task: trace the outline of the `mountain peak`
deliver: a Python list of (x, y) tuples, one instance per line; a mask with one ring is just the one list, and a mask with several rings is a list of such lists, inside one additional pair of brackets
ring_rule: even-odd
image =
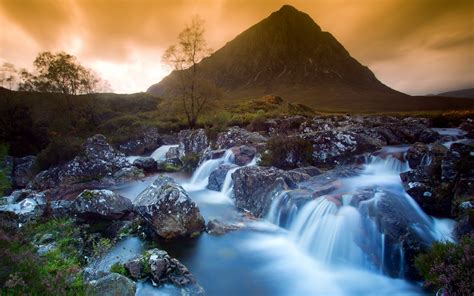
[(316, 29), (317, 31), (321, 31), (320, 27), (319, 27), (309, 15), (303, 12), (298, 10), (294, 7), (290, 5), (283, 5), (279, 10), (272, 13), (267, 19), (263, 21), (264, 24), (266, 20), (268, 23), (284, 25), (294, 30), (305, 29)]
[(301, 12), (299, 11), (294, 7), (290, 5), (286, 4), (284, 5), (277, 11), (282, 12)]

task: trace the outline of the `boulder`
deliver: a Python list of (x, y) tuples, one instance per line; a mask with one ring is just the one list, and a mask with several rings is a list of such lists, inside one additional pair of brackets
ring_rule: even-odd
[(151, 157), (142, 157), (137, 159), (133, 162), (133, 166), (143, 170), (144, 172), (149, 173), (156, 172), (157, 170), (157, 164), (156, 160)]
[(90, 219), (95, 220), (116, 220), (126, 218), (128, 217), (132, 210), (132, 204), (130, 200), (109, 190), (84, 190), (81, 194), (76, 197), (71, 206), (74, 213), (81, 218), (88, 220)]
[(12, 174), (13, 187), (18, 188), (22, 188), (26, 187), (31, 180), (33, 176), (33, 171), (36, 159), (36, 156), (27, 156), (20, 158), (14, 158), (13, 165), (14, 163)]
[(311, 166), (307, 166), (305, 167), (298, 168), (291, 170), (294, 172), (305, 174), (306, 174), (312, 177), (315, 176), (320, 175), (321, 173), (321, 172), (317, 167)]
[(244, 167), (237, 170), (231, 175), (234, 182), (234, 198), (236, 207), (248, 211), (256, 217), (261, 218), (268, 212), (271, 204), (280, 192), (286, 189), (296, 187), (296, 183), (309, 179), (309, 175), (297, 172), (288, 172), (272, 167), (255, 167)]
[(179, 152), (180, 158), (188, 154), (196, 154), (200, 156), (205, 152), (209, 145), (209, 141), (206, 133), (204, 129), (200, 129), (192, 130), (182, 130), (178, 133), (179, 143)]
[(169, 239), (179, 237), (191, 237), (201, 232), (204, 228), (204, 220), (197, 206), (188, 195), (184, 189), (171, 178), (163, 176), (159, 176), (150, 186), (140, 193), (134, 202), (135, 210), (161, 238)]
[(88, 283), (87, 295), (96, 296), (118, 296), (116, 295), (125, 296), (134, 296), (136, 292), (136, 285), (133, 281), (126, 277), (122, 275), (115, 273), (110, 273), (110, 274)]
[(138, 257), (131, 260), (130, 260), (124, 264), (124, 266), (127, 271), (129, 275), (133, 280), (137, 280), (145, 278), (147, 276), (144, 272), (144, 261), (142, 257)]
[(67, 217), (71, 214), (72, 208), (72, 201), (62, 200), (54, 200), (56, 201), (52, 201), (48, 204), (51, 210), (51, 215), (56, 218)]
[(466, 121), (460, 124), (459, 128), (465, 132), (467, 133), (466, 136), (472, 139), (474, 139), (474, 120), (470, 119), (467, 119)]
[(216, 219), (212, 219), (208, 221), (206, 228), (207, 233), (212, 235), (216, 235), (218, 236), (223, 235), (227, 233), (241, 229), (244, 225), (243, 223), (227, 223), (220, 221)]
[(423, 143), (418, 142), (410, 146), (410, 147), (407, 151), (406, 158), (409, 164), (410, 168), (415, 169), (413, 168), (417, 168), (420, 165), (427, 165), (430, 161), (431, 155), (429, 146)]
[(256, 147), (248, 145), (244, 145), (239, 147), (234, 147), (231, 149), (234, 155), (234, 160), (235, 164), (239, 166), (243, 166), (249, 164), (254, 158), (257, 152), (257, 151)]
[(209, 177), (209, 181), (207, 187), (209, 190), (220, 191), (227, 175), (228, 171), (232, 169), (238, 167), (235, 165), (228, 164), (225, 164), (221, 165), (211, 173)]
[(219, 133), (217, 139), (216, 144), (219, 149), (228, 149), (237, 146), (247, 145), (251, 145), (255, 146), (257, 144), (266, 142), (267, 140), (265, 137), (256, 132), (250, 132), (242, 128), (236, 126), (230, 128), (225, 132)]
[(166, 152), (165, 156), (167, 164), (168, 163), (170, 163), (174, 165), (178, 165), (181, 164), (180, 160), (179, 147), (170, 147), (170, 149)]

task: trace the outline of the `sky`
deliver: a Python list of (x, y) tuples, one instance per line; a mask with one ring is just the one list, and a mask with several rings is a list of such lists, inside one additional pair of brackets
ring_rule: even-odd
[(30, 68), (35, 56), (42, 51), (65, 51), (78, 57), (82, 64), (92, 69), (109, 82), (116, 93), (128, 93), (144, 91), (169, 73), (170, 69), (161, 63), (161, 56), (166, 48), (176, 42), (177, 36), (194, 15), (200, 15), (206, 22), (206, 36), (210, 46), (217, 50), (240, 33), (278, 9), (285, 4), (289, 4), (309, 14), (323, 30), (332, 33), (354, 58), (371, 69), (382, 82), (395, 89), (412, 95), (436, 93), (456, 89), (474, 87), (474, 1), (468, 0), (294, 0), (86, 0), (0, 0), (0, 62), (10, 62), (19, 67)]

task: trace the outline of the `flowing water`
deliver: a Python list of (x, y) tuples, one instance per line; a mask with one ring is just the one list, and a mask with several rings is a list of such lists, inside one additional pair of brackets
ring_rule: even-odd
[[(415, 295), (422, 294), (421, 288), (404, 280), (404, 250), (399, 246), (389, 243), (389, 238), (384, 233), (383, 214), (378, 215), (387, 204), (400, 209), (413, 229), (427, 242), (450, 239), (452, 222), (448, 220), (438, 220), (426, 215), (404, 191), (398, 174), (409, 169), (403, 158), (406, 146), (396, 147), (387, 147), (365, 159), (365, 164), (352, 176), (337, 179), (339, 186), (332, 194), (298, 203), (283, 192), (274, 201), (265, 220), (248, 221), (245, 228), (220, 236), (214, 236), (204, 233), (194, 240), (165, 243), (159, 245), (186, 265), (209, 295)], [(221, 193), (206, 189), (209, 176), (219, 165), (233, 163), (233, 154), (229, 151), (222, 158), (205, 161), (191, 177), (181, 174), (168, 174), (184, 187), (199, 207), (206, 221), (215, 218), (225, 222), (242, 221), (241, 216), (232, 203), (232, 174), (237, 168), (228, 171)], [(136, 238), (129, 238), (106, 258), (106, 262), (124, 261), (132, 252), (141, 253), (143, 245), (137, 243)], [(115, 191), (132, 200), (155, 179), (151, 177), (115, 188)], [(180, 291), (172, 286), (153, 287), (149, 282), (138, 284), (137, 295), (180, 295)], [(387, 265), (397, 268), (399, 278), (386, 276)], [(358, 193), (364, 192), (362, 199)]]
[[(178, 145), (162, 145), (151, 153), (150, 155), (145, 155), (151, 157), (157, 161), (160, 162), (166, 160), (166, 154), (169, 150), (171, 148), (178, 147)], [(137, 159), (146, 156), (129, 156), (125, 158), (129, 161), (128, 162), (132, 163)]]

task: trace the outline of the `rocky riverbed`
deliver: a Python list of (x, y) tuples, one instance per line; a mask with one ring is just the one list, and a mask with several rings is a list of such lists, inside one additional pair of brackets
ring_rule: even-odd
[[(434, 127), (430, 119), (406, 117), (341, 115), (309, 118), (299, 116), (266, 120), (256, 131), (234, 126), (210, 138), (204, 129), (182, 130), (176, 136), (147, 133), (145, 138), (113, 147), (102, 134), (91, 137), (83, 143), (83, 153), (63, 165), (33, 174), (34, 156), (7, 158), (13, 190), (0, 199), (0, 220), (2, 227), (14, 233), (48, 221), (67, 220), (78, 229), (71, 239), (78, 244), (79, 274), (89, 294), (122, 295), (182, 295), (312, 295), (397, 294), (421, 294), (420, 277), (414, 263), (415, 257), (430, 248), (433, 242), (445, 240), (454, 241), (473, 232), (474, 157), (473, 122), (467, 118), (459, 127)], [(45, 232), (32, 243), (39, 257), (61, 251), (58, 234)], [(283, 139), (285, 145), (275, 148), (278, 139)], [(195, 168), (191, 174), (183, 171), (190, 167)]]

